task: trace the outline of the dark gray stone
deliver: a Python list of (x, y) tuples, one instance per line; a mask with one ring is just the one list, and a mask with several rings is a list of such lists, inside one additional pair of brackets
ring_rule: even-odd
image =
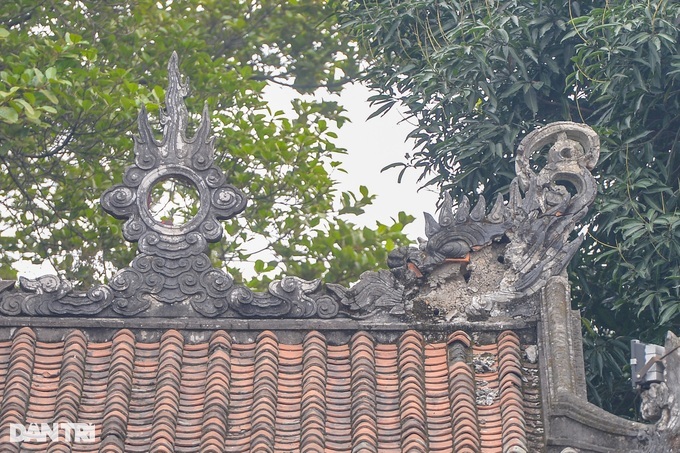
[(649, 444), (650, 434), (650, 426), (621, 418), (609, 413), (587, 401), (579, 312), (571, 309), (571, 302), (568, 282), (565, 277), (552, 277), (541, 292), (541, 319), (538, 332), (539, 366), (541, 375), (545, 432), (548, 451), (557, 453), (568, 447), (584, 453), (596, 452), (619, 453), (645, 452)]

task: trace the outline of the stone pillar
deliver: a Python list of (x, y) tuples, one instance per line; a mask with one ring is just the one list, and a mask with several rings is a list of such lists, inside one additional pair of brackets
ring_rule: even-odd
[(649, 453), (671, 453), (680, 452), (680, 339), (672, 333), (668, 332), (665, 344), (666, 355), (663, 361), (665, 369), (664, 376), (664, 382), (652, 384), (649, 389), (642, 394), (641, 411), (643, 418), (650, 421), (656, 421), (650, 447)]

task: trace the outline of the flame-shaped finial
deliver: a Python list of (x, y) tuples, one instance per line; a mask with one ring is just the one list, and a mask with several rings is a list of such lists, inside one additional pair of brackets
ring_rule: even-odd
[[(208, 242), (216, 242), (221, 238), (223, 230), (220, 220), (231, 218), (243, 211), (247, 202), (244, 193), (228, 183), (225, 175), (214, 163), (214, 141), (210, 136), (210, 120), (207, 104), (194, 137), (187, 139), (186, 130), (189, 116), (184, 101), (189, 92), (188, 79), (183, 78), (179, 71), (177, 54), (173, 53), (168, 65), (169, 81), (165, 99), (166, 105), (161, 114), (163, 137), (162, 141), (155, 140), (146, 112), (143, 108), (139, 117), (139, 136), (135, 137), (135, 165), (127, 168), (122, 184), (107, 190), (101, 197), (102, 207), (117, 218), (126, 219), (123, 229), (125, 239), (139, 243), (139, 254), (127, 269), (123, 269), (115, 275), (111, 289), (114, 295), (113, 309), (119, 313), (134, 314), (147, 309), (153, 300), (169, 304), (188, 301), (198, 311), (208, 316), (214, 316), (227, 310), (227, 301), (214, 296), (214, 287), (232, 285), (234, 279), (212, 266), (207, 253)], [(174, 179), (195, 190), (195, 211), (183, 224), (167, 224), (152, 214), (149, 201), (154, 190), (162, 189), (165, 181)], [(139, 264), (153, 261), (154, 266)]]
[(183, 79), (179, 71), (177, 52), (173, 52), (168, 65), (168, 87), (165, 94), (165, 102), (166, 106), (165, 111), (161, 113), (161, 122), (164, 126), (164, 146), (161, 147), (161, 155), (167, 158), (173, 152), (179, 160), (183, 158), (187, 155), (188, 150), (184, 145), (186, 141), (185, 136), (188, 120), (188, 113), (183, 99), (189, 94), (189, 83), (188, 78)]

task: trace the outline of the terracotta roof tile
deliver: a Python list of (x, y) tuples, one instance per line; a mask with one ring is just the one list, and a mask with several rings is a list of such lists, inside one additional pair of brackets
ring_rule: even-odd
[(526, 451), (527, 445), (525, 430), (525, 422), (523, 405), (521, 356), (520, 341), (516, 334), (512, 332), (502, 332), (497, 339), (500, 383), (500, 397), (502, 424), (502, 434), (503, 444), (506, 448), (519, 447)]
[(293, 345), (279, 344), (278, 382), (278, 394), (276, 408), (276, 421), (275, 425), (276, 433), (274, 440), (274, 451), (298, 451), (300, 447), (300, 435), (301, 423), (300, 408), (302, 400), (302, 364), (303, 352), (302, 345)]
[(101, 430), (101, 452), (123, 452), (130, 405), (130, 397), (132, 389), (132, 380), (134, 364), (135, 348), (134, 334), (126, 329), (117, 332), (113, 339), (111, 347), (111, 360), (105, 394), (100, 396), (100, 403), (104, 401), (104, 411)]
[(475, 400), (475, 388), (474, 371), (467, 361), (468, 349), (471, 343), (469, 336), (465, 332), (458, 331), (450, 335), (447, 343), (449, 359), (448, 364), (448, 381), (449, 399), (451, 410), (451, 419), (453, 435), (453, 446), (455, 451), (468, 452), (480, 452), (481, 445), (477, 407)]
[[(261, 332), (254, 343), (237, 343), (224, 331), (214, 332), (207, 343), (189, 344), (178, 331), (167, 331), (158, 342), (139, 342), (129, 330), (118, 331), (111, 342), (89, 343), (82, 332), (73, 331), (61, 342), (41, 343), (31, 329), (18, 329), (10, 341), (0, 341), (0, 451), (90, 452), (94, 451), (141, 452), (379, 452), (504, 452), (515, 447), (530, 451), (541, 444), (541, 404), (537, 366), (524, 361), (523, 348), (516, 334), (503, 331), (493, 344), (474, 344), (466, 332), (453, 332), (446, 342), (427, 342), (419, 332), (406, 331), (396, 344), (377, 342), (371, 334), (358, 331), (347, 344), (333, 345), (320, 332), (311, 332), (298, 344), (282, 344), (274, 332)], [(95, 424), (96, 443), (37, 442), (9, 443), (9, 423), (89, 422)]]
[(350, 389), (352, 399), (351, 404), (352, 436), (351, 451), (359, 451), (369, 453), (377, 452), (378, 440), (376, 402), (376, 385), (374, 339), (364, 332), (359, 332), (352, 337), (350, 344), (351, 378)]
[(30, 328), (21, 328), (16, 333), (13, 339), (8, 359), (6, 381), (0, 413), (0, 451), (7, 452), (19, 452), (19, 444), (10, 442), (10, 424), (15, 423), (23, 424), (26, 418), (27, 408), (31, 393), (36, 344), (36, 335)]
[(204, 429), (201, 438), (200, 451), (208, 453), (217, 453), (222, 452), (225, 446), (227, 431), (227, 415), (229, 411), (231, 382), (231, 350), (232, 344), (231, 337), (223, 331), (218, 331), (211, 336), (208, 349), (209, 359), (207, 365), (204, 407), (203, 417), (201, 423)]
[(276, 410), (278, 393), (279, 355), (278, 341), (274, 333), (267, 331), (260, 333), (257, 339), (257, 346), (255, 352), (253, 395), (252, 433), (250, 450), (265, 453), (274, 452), (274, 443), (276, 432)]
[(422, 335), (414, 331), (408, 331), (401, 336), (398, 350), (399, 360), (398, 365), (399, 379), (401, 433), (401, 443), (403, 450), (410, 452), (427, 452), (429, 448), (426, 420), (427, 416), (425, 400), (424, 363), (423, 340)]
[(350, 391), (351, 368), (348, 345), (332, 346), (328, 345), (327, 366), (328, 372), (326, 390), (327, 413), (325, 429), (326, 435), (326, 452), (346, 452), (351, 444), (351, 404)]
[(327, 354), (326, 339), (319, 332), (310, 332), (305, 338), (303, 344), (303, 368), (305, 372), (302, 378), (302, 389), (300, 416), (301, 417), (300, 450), (304, 453), (319, 453), (324, 451), (325, 445), (326, 403), (325, 391), (327, 376)]
[(152, 422), (150, 451), (158, 452), (173, 451), (175, 439), (180, 398), (180, 389), (182, 377), (182, 371), (184, 340), (179, 332), (172, 330), (167, 332), (162, 336), (159, 347), (159, 359), (155, 383), (155, 390), (153, 416)]

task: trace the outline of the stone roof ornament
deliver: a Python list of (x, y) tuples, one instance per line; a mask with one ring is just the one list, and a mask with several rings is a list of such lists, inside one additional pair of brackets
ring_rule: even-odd
[[(229, 219), (242, 212), (247, 204), (244, 193), (228, 183), (224, 174), (214, 162), (214, 140), (210, 135), (210, 119), (207, 104), (203, 110), (200, 123), (193, 137), (187, 137), (188, 113), (184, 101), (189, 92), (189, 84), (179, 73), (177, 53), (173, 53), (168, 65), (169, 81), (165, 99), (166, 109), (160, 112), (164, 135), (160, 141), (155, 139), (144, 107), (138, 117), (139, 135), (134, 138), (135, 163), (126, 169), (122, 183), (106, 191), (101, 198), (102, 208), (115, 217), (124, 220), (123, 233), (126, 240), (137, 243), (138, 253), (129, 266), (117, 272), (108, 285), (100, 285), (85, 293), (73, 291), (71, 283), (52, 275), (34, 279), (19, 278), (19, 291), (12, 291), (15, 282), (0, 282), (0, 313), (9, 316), (26, 315), (33, 316), (66, 315), (86, 316), (137, 315), (169, 317), (201, 315), (207, 317), (244, 317), (323, 318), (363, 316), (376, 310), (403, 315), (402, 288), (388, 271), (365, 273), (366, 280), (350, 289), (335, 285), (322, 286), (320, 280), (306, 281), (296, 277), (288, 277), (272, 282), (266, 293), (257, 293), (235, 283), (230, 274), (213, 267), (208, 255), (208, 243), (220, 240), (223, 230), (220, 220)], [(151, 210), (151, 195), (155, 188), (173, 179), (196, 191), (198, 209), (182, 224), (169, 223), (155, 217)]]
[[(583, 235), (579, 234), (574, 240), (569, 239), (577, 223), (584, 217), (597, 194), (596, 181), (590, 172), (598, 161), (600, 148), (598, 135), (589, 126), (568, 122), (557, 122), (532, 132), (523, 139), (517, 150), (516, 165), (517, 178), (511, 184), (509, 204), (513, 225), (509, 232), (511, 243), (504, 257), (509, 260), (516, 277), (512, 282), (515, 291), (532, 294), (542, 287), (550, 276), (560, 275), (583, 241)], [(534, 153), (549, 144), (547, 164), (537, 174), (532, 171), (529, 160)], [(523, 198), (518, 188), (525, 192)]]
[[(219, 221), (231, 218), (243, 211), (246, 205), (245, 195), (238, 189), (227, 183), (225, 175), (214, 163), (214, 138), (209, 136), (210, 120), (207, 103), (204, 107), (200, 123), (193, 138), (186, 137), (188, 114), (184, 101), (189, 92), (188, 80), (183, 81), (179, 72), (177, 54), (173, 53), (168, 66), (169, 82), (165, 97), (166, 109), (161, 115), (164, 136), (160, 142), (155, 139), (144, 107), (139, 116), (139, 135), (135, 137), (135, 164), (126, 169), (122, 184), (107, 190), (101, 197), (102, 208), (117, 218), (124, 219), (123, 234), (128, 241), (137, 242), (139, 253), (129, 267), (118, 272), (109, 285), (113, 295), (112, 308), (120, 314), (134, 315), (149, 308), (153, 300), (163, 303), (172, 304), (189, 301), (195, 310), (207, 316), (214, 315), (226, 308), (227, 304), (221, 293), (234, 283), (229, 275), (213, 267), (207, 254), (208, 242), (216, 242), (222, 237), (223, 229)], [(198, 211), (185, 223), (179, 225), (167, 224), (154, 217), (150, 210), (152, 189), (164, 181), (175, 178), (198, 192)]]
[[(464, 315), (486, 318), (499, 309), (501, 304), (533, 295), (552, 277), (561, 274), (583, 241), (582, 234), (570, 241), (576, 223), (585, 215), (597, 192), (596, 181), (590, 172), (599, 158), (599, 137), (589, 126), (568, 122), (558, 122), (550, 124), (527, 135), (519, 145), (516, 158), (516, 177), (511, 184), (507, 204), (499, 193), (491, 211), (486, 215), (486, 203), (483, 195), (472, 210), (467, 196), (461, 199), (454, 213), (452, 198), (446, 193), (437, 222), (430, 214), (425, 213), (427, 241), (423, 241), (419, 249), (402, 247), (391, 252), (387, 264), (406, 279), (411, 275), (425, 276), (445, 262), (470, 262), (470, 254), (496, 242), (510, 240), (498, 260), (503, 262), (505, 269), (494, 290), (480, 293), (477, 288), (470, 288), (475, 294), (470, 297)], [(537, 174), (532, 170), (531, 156), (548, 146), (547, 163)]]
[[(489, 213), (483, 196), (473, 208), (464, 196), (454, 213), (452, 199), (446, 194), (437, 220), (426, 213), (426, 240), (420, 248), (402, 247), (390, 253), (387, 270), (366, 273), (350, 288), (292, 277), (272, 282), (265, 293), (257, 293), (235, 282), (228, 273), (213, 266), (208, 255), (208, 243), (219, 241), (223, 233), (220, 221), (239, 215), (247, 205), (244, 193), (228, 183), (226, 177), (214, 161), (214, 141), (210, 134), (210, 116), (206, 105), (194, 136), (187, 137), (188, 113), (183, 99), (190, 93), (188, 83), (179, 72), (177, 55), (173, 53), (168, 66), (169, 78), (164, 109), (161, 113), (162, 140), (155, 139), (145, 109), (140, 112), (134, 146), (135, 161), (125, 172), (122, 183), (106, 191), (101, 198), (102, 209), (124, 221), (123, 233), (126, 240), (137, 243), (138, 253), (129, 266), (118, 271), (107, 285), (99, 285), (86, 292), (74, 291), (70, 283), (53, 276), (19, 280), (19, 288), (0, 280), (0, 313), (9, 316), (45, 316), (150, 317), (305, 318), (402, 319), (413, 303), (413, 287), (420, 285), (444, 263), (458, 263), (462, 272), (488, 272), (487, 264), (475, 267), (475, 254), (495, 243), (503, 243), (503, 264), (491, 273), (499, 278), (482, 292), (466, 279), (453, 282), (470, 294), (460, 300), (466, 305), (458, 314), (470, 320), (509, 315), (502, 310), (503, 304), (525, 298), (537, 292), (551, 276), (559, 275), (580, 245), (583, 237), (569, 239), (575, 225), (585, 214), (597, 191), (591, 172), (599, 153), (599, 137), (587, 126), (567, 122), (551, 124), (529, 134), (519, 145), (516, 162), (517, 178), (512, 182), (508, 202), (499, 194)], [(181, 183), (197, 194), (194, 208), (185, 220), (175, 224), (156, 217), (151, 209), (151, 197), (168, 179)], [(549, 146), (546, 165), (537, 174), (532, 168), (531, 157)]]

